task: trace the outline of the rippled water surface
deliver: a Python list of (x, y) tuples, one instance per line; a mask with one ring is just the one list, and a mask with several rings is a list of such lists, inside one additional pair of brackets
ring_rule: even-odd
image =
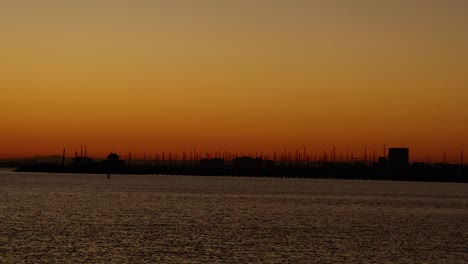
[(104, 175), (36, 174), (0, 171), (0, 263), (74, 263), (78, 262), (105, 263), (332, 263), (340, 262), (353, 263), (468, 263), (468, 184), (395, 182), (281, 179), (255, 178), (113, 175), (109, 181)]

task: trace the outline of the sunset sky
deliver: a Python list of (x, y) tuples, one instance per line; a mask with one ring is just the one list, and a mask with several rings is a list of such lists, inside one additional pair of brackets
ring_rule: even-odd
[(338, 152), (352, 151), (359, 153), (376, 149), (381, 155), (383, 143), (390, 147), (410, 147), (412, 159), (440, 161), (445, 150), (450, 160), (458, 161), (460, 150), (468, 150), (468, 0), (237, 0), (108, 0), (1, 0), (0, 5), (0, 111), (2, 118), (0, 129), (0, 158), (58, 154), (65, 147), (70, 155), (81, 145), (86, 145), (92, 157), (101, 157), (112, 151), (124, 154), (130, 151), (140, 154), (167, 151), (179, 152), (196, 148), (203, 152), (221, 150), (252, 152), (268, 152), (307, 147), (309, 153), (320, 153), (335, 146)]

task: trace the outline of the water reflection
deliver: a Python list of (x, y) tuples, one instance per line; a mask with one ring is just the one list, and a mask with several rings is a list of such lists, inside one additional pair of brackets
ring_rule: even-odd
[(31, 262), (123, 262), (219, 263), (281, 262), (304, 263), (361, 262), (389, 262), (404, 263), (439, 262), (462, 263), (468, 258), (466, 247), (468, 234), (468, 184), (313, 180), (163, 176), (114, 176), (108, 181), (106, 175), (65, 175), (14, 173), (1, 171), (0, 179), (0, 254), (6, 263)]

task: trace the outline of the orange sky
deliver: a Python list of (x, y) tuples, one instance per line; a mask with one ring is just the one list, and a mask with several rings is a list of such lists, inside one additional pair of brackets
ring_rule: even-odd
[(382, 145), (411, 147), (412, 159), (426, 159), (441, 160), (445, 150), (452, 161), (458, 160), (460, 150), (468, 148), (468, 6), (468, 2), (460, 0), (331, 1), (327, 0), (244, 0), (90, 1), (15, 0), (0, 2), (0, 84), (2, 123), (0, 130), (0, 158), (53, 154), (59, 154), (64, 147), (71, 152), (86, 144), (92, 156), (102, 156), (110, 151), (148, 153), (191, 150), (195, 147), (203, 152), (224, 149), (233, 151), (266, 152), (306, 146), (311, 153), (320, 153), (335, 146), (340, 151), (363, 152), (365, 148), (381, 152)]

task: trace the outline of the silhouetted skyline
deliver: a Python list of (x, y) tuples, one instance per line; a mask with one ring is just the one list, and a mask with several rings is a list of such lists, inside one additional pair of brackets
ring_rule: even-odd
[(68, 163), (65, 155), (66, 151), (63, 151), (61, 164), (50, 162), (40, 162), (37, 158), (31, 162), (18, 165), (17, 171), (25, 172), (80, 173), (107, 174), (107, 179), (111, 179), (111, 174), (148, 174), (189, 175), (200, 176), (204, 175), (219, 176), (242, 176), (302, 178), (358, 179), (382, 180), (421, 181), (459, 182), (468, 182), (468, 169), (463, 163), (463, 152), (459, 164), (437, 163), (410, 163), (410, 150), (406, 148), (389, 148), (387, 153), (376, 160), (373, 153), (372, 158), (359, 158), (352, 156), (345, 159), (337, 159), (334, 150), (329, 157), (326, 153), (318, 158), (310, 159), (305, 149), (301, 157), (298, 151), (294, 153), (286, 152), (278, 157), (276, 153), (272, 159), (257, 153), (253, 156), (224, 153), (216, 153), (212, 157), (208, 152), (204, 158), (198, 153), (194, 153), (188, 157), (185, 152), (181, 158), (171, 153), (156, 155), (154, 161), (151, 157), (147, 160), (144, 154), (144, 160), (133, 159), (130, 152), (127, 160), (122, 160), (117, 153), (110, 153), (105, 160), (94, 160), (80, 152), (80, 156), (75, 151), (75, 157)]
[[(161, 160), (196, 161), (204, 159), (208, 159), (219, 158), (227, 160), (232, 160), (236, 158), (245, 156), (255, 158), (261, 158), (266, 160), (281, 161), (321, 162), (345, 162), (347, 163), (360, 162), (371, 164), (378, 162), (383, 158), (387, 161), (389, 156), (393, 155), (402, 157), (400, 160), (395, 162), (401, 163), (401, 159), (406, 160), (407, 163), (413, 163), (422, 162), (430, 164), (444, 163), (451, 164), (457, 164), (464, 163), (464, 151), (461, 150), (457, 153), (450, 153), (444, 152), (434, 156), (418, 156), (410, 155), (409, 148), (388, 148), (384, 144), (380, 150), (364, 148), (363, 150), (356, 152), (350, 149), (342, 150), (338, 150), (334, 147), (330, 149), (324, 149), (323, 151), (311, 150), (305, 147), (298, 149), (285, 148), (281, 151), (266, 152), (260, 151), (231, 151), (227, 149), (221, 149), (214, 151), (203, 151), (196, 148), (186, 151), (177, 152), (167, 151), (160, 151), (144, 152), (140, 153), (129, 151), (118, 154), (117, 152), (110, 152), (115, 155), (124, 160), (139, 160), (144, 161)], [(63, 148), (62, 155), (66, 158), (86, 158), (91, 157), (95, 159), (104, 159), (108, 154), (103, 155), (92, 152), (88, 156), (88, 147), (84, 145), (80, 145), (77, 149), (69, 151)], [(11, 160), (29, 158), (33, 157), (11, 157), (3, 160)], [(58, 151), (54, 154), (58, 157)]]

